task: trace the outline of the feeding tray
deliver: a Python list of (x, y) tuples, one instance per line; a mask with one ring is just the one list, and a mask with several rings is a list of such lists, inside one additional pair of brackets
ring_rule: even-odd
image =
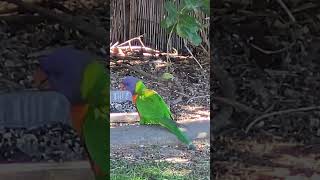
[[(62, 95), (56, 92), (50, 91), (22, 91), (16, 92), (0, 94), (0, 127), (19, 128), (25, 128), (29, 129), (39, 127), (47, 124), (60, 123), (71, 125), (70, 116), (70, 104), (66, 98)], [(110, 94), (111, 103), (119, 103), (132, 100), (130, 92), (126, 91), (111, 91)], [(125, 121), (137, 121), (138, 115), (135, 111), (130, 113), (111, 113), (111, 122), (117, 121), (121, 121), (121, 117)]]
[(0, 94), (0, 127), (19, 128), (25, 128), (29, 129), (42, 126), (46, 124), (57, 123), (61, 123), (70, 124), (70, 105), (67, 99), (62, 95), (56, 92), (50, 91), (45, 91), (41, 92), (37, 91), (20, 91), (16, 92)]
[[(0, 94), (0, 129), (15, 128), (23, 128), (29, 130), (33, 130), (48, 124), (61, 123), (69, 126), (71, 125), (70, 116), (70, 105), (67, 99), (62, 95), (56, 92), (50, 91), (33, 91), (23, 91)], [(8, 180), (13, 179), (17, 180), (21, 179), (44, 180), (68, 180), (73, 179), (86, 180), (93, 179), (93, 175), (89, 164), (85, 159), (83, 160), (56, 162), (36, 162), (8, 163), (4, 161), (0, 164), (0, 178)], [(138, 121), (138, 114), (134, 112), (129, 113), (111, 113), (111, 122), (127, 121)], [(127, 91), (111, 91), (110, 94), (111, 103), (119, 103), (127, 101), (131, 101), (131, 94)]]
[(78, 161), (76, 162), (54, 163), (20, 163), (4, 164), (0, 164), (0, 175), (1, 179), (8, 180), (48, 180), (90, 180), (95, 178), (89, 164), (87, 161)]
[[(110, 116), (110, 122), (113, 123), (131, 123), (138, 122), (139, 120), (139, 116), (137, 112), (131, 112), (113, 113), (111, 111)], [(111, 103), (121, 103), (125, 102), (132, 101), (132, 96), (130, 92), (128, 91), (111, 91), (110, 93), (111, 99)], [(128, 109), (125, 109), (125, 111), (128, 111)]]

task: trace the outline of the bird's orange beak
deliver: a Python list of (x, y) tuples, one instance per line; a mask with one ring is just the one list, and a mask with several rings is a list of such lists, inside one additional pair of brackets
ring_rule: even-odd
[(38, 68), (34, 74), (33, 77), (33, 82), (32, 86), (39, 89), (50, 89), (51, 87), (49, 83), (48, 82), (48, 78), (46, 73), (39, 68)]
[(125, 91), (126, 89), (123, 83), (121, 83), (119, 84), (119, 88), (121, 91)]

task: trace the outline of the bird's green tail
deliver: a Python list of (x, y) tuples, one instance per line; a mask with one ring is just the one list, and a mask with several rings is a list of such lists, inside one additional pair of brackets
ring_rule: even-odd
[(186, 134), (179, 129), (177, 125), (174, 121), (170, 119), (167, 119), (162, 121), (161, 120), (160, 125), (161, 125), (165, 127), (171, 132), (176, 135), (177, 138), (183, 143), (187, 145), (190, 145), (192, 143), (190, 139), (188, 138)]

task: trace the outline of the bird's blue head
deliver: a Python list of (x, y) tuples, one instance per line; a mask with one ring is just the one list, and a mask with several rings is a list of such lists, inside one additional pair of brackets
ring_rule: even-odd
[(83, 76), (83, 72), (86, 66), (90, 63), (93, 58), (92, 55), (86, 52), (82, 51), (69, 47), (63, 47), (55, 50), (44, 58), (40, 59), (40, 68), (47, 74), (48, 80), (51, 85), (53, 89), (64, 95), (68, 98), (71, 103), (78, 103), (82, 101), (80, 92), (82, 76)]
[(127, 76), (122, 80), (122, 84), (120, 85), (122, 85), (124, 90), (126, 90), (130, 91), (133, 96), (135, 94), (135, 90), (136, 84), (139, 80), (138, 78), (131, 76)]

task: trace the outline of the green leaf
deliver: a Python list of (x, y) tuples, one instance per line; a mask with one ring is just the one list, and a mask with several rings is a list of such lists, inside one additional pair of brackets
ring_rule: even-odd
[(185, 15), (178, 23), (176, 29), (177, 33), (179, 36), (188, 40), (193, 44), (196, 46), (201, 45), (199, 44), (203, 41), (198, 33), (198, 32), (200, 29), (200, 24), (194, 17), (187, 15)]
[(202, 0), (201, 10), (206, 14), (209, 15), (210, 13), (210, 0)]
[(175, 24), (176, 24), (178, 18), (178, 14), (176, 6), (171, 1), (167, 1), (164, 6), (166, 11), (167, 11), (168, 14), (162, 22), (161, 20), (161, 26), (165, 28), (168, 28), (174, 25)]
[(196, 11), (200, 6), (201, 8), (202, 2), (198, 0), (184, 0), (185, 5), (185, 9), (186, 7), (187, 9)]
[(90, 105), (83, 128), (83, 133), (85, 141), (85, 144), (88, 150), (89, 154), (92, 159), (101, 169), (104, 173), (109, 173), (109, 166), (110, 168), (109, 159), (109, 148), (110, 150), (109, 144), (110, 140), (109, 136), (110, 130), (108, 119), (102, 119), (102, 116), (100, 116), (98, 111), (91, 106)]
[(109, 77), (105, 70), (104, 66), (96, 61), (93, 62), (87, 65), (84, 72), (81, 87), (81, 92), (82, 96), (87, 102), (88, 103), (92, 105), (99, 106), (109, 104), (109, 80), (108, 82)]
[(167, 80), (171, 80), (175, 77), (171, 74), (169, 73), (164, 73), (162, 76), (163, 79)]

